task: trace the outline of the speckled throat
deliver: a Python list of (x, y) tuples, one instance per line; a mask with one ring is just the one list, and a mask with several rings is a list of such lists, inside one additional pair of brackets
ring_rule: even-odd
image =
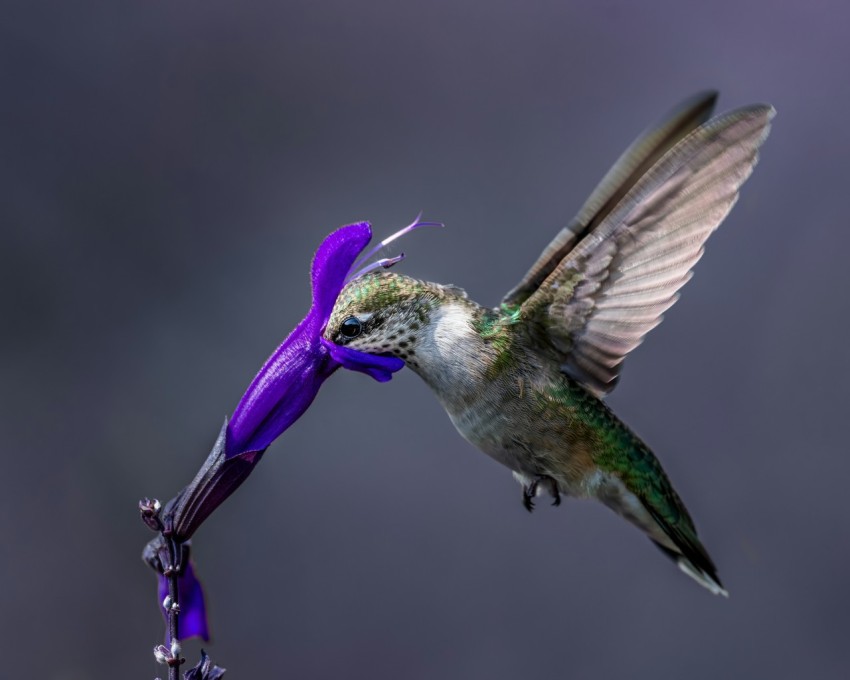
[[(485, 308), (470, 300), (460, 288), (425, 282), (383, 271), (357, 279), (348, 284), (339, 297), (325, 335), (337, 343), (365, 352), (390, 354), (403, 359), (432, 389), (462, 434), (482, 444), (472, 432), (484, 429), (505, 400), (512, 397), (525, 372), (539, 370), (540, 353), (530, 353), (524, 327), (517, 314)], [(360, 321), (361, 331), (357, 337), (346, 338), (339, 330), (344, 322), (352, 317)]]
[[(481, 342), (476, 329), (482, 326), (482, 320), (491, 313), (469, 299), (460, 288), (421, 281), (389, 272), (380, 272), (356, 279), (348, 284), (339, 296), (325, 334), (328, 339), (364, 352), (385, 353), (401, 358), (434, 388), (447, 387), (447, 381), (457, 388), (457, 376), (451, 381), (446, 373), (460, 369), (457, 359), (467, 354), (477, 357), (479, 362), (484, 358), (479, 348), (467, 347)], [(343, 322), (353, 316), (361, 323), (360, 335), (347, 339), (339, 330)]]

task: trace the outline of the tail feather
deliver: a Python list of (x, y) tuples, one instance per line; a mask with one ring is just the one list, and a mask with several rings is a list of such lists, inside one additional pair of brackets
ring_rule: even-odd
[[(682, 571), (714, 594), (729, 597), (719, 578), (716, 567), (698, 537), (693, 522), (684, 505), (662, 471), (651, 480), (656, 488), (652, 494), (636, 494), (625, 485), (622, 480), (613, 475), (607, 476), (597, 487), (598, 498), (611, 509), (643, 530), (659, 549), (677, 564)], [(653, 455), (646, 449), (647, 456)]]
[(728, 598), (729, 594), (722, 584), (711, 561), (707, 562), (712, 566), (709, 571), (703, 568), (698, 567), (689, 559), (682, 554), (668, 548), (657, 541), (653, 540), (653, 544), (657, 546), (660, 550), (678, 565), (679, 569), (715, 595), (721, 595)]

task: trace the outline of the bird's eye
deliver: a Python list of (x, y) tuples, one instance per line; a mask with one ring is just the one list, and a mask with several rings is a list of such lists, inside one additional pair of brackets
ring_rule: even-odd
[(351, 316), (343, 321), (340, 327), (340, 332), (343, 337), (350, 339), (357, 337), (362, 332), (362, 323), (355, 317)]

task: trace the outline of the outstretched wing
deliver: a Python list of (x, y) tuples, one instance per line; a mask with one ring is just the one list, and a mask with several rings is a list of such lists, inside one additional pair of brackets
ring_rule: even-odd
[(503, 299), (503, 305), (518, 306), (529, 297), (581, 239), (596, 227), (653, 164), (676, 143), (711, 116), (717, 97), (717, 91), (708, 91), (692, 96), (667, 115), (661, 124), (652, 127), (643, 132), (620, 157), (599, 183), (573, 220), (557, 234), (523, 278)]
[(704, 243), (729, 212), (737, 198), (739, 189), (756, 164), (758, 149), (768, 134), (773, 108), (766, 105), (753, 105), (719, 116), (690, 131), (653, 160), (651, 154), (639, 168), (643, 172), (623, 191), (608, 188), (609, 203), (574, 245), (563, 246), (565, 254), (523, 304), (523, 316), (543, 327), (553, 346), (563, 355), (562, 369), (600, 397), (614, 388), (625, 356), (641, 342), (646, 333), (662, 321), (662, 313), (675, 303), (678, 291), (691, 276), (691, 269), (702, 254)]

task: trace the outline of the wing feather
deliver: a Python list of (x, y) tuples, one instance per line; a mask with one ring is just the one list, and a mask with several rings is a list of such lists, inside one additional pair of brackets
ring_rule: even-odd
[(717, 91), (708, 91), (697, 94), (685, 101), (665, 118), (663, 123), (653, 127), (642, 133), (622, 155), (599, 183), (573, 220), (557, 234), (516, 287), (505, 296), (502, 303), (511, 306), (520, 305), (533, 293), (578, 242), (588, 233), (593, 230), (642, 175), (667, 151), (690, 132), (709, 119), (717, 98)]
[(740, 186), (748, 178), (758, 159), (758, 148), (767, 136), (774, 109), (766, 105), (753, 105), (723, 115), (691, 129), (661, 153), (651, 157), (652, 165), (640, 164), (641, 176), (628, 175), (623, 192), (609, 187), (604, 195), (617, 197), (617, 201), (594, 214), (601, 218), (553, 264), (549, 262), (537, 271), (550, 270), (522, 305), (523, 315), (543, 326), (553, 346), (562, 356), (562, 369), (600, 397), (614, 388), (625, 356), (641, 343), (646, 334), (661, 322), (663, 313), (677, 301), (679, 289), (691, 278), (691, 270), (704, 252), (704, 244), (735, 204)]

